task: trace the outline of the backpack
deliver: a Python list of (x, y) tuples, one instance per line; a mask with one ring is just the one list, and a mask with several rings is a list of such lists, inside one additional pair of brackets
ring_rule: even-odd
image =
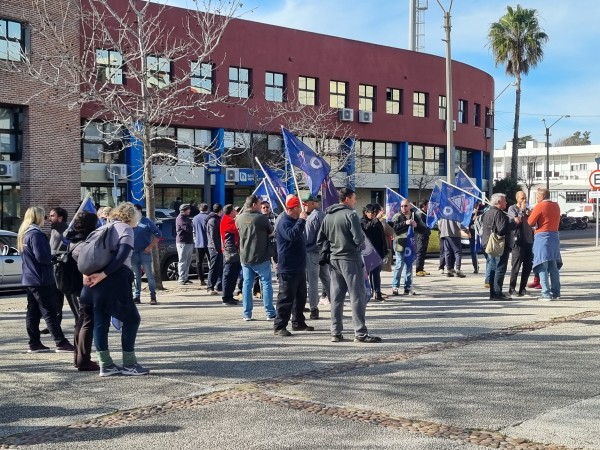
[(65, 253), (61, 253), (54, 258), (53, 265), (54, 275), (57, 287), (59, 291), (66, 295), (79, 295), (83, 287), (83, 277), (74, 258), (72, 257), (72, 250)]
[(481, 214), (474, 219), (473, 228), (474, 229), (476, 234), (480, 236), (484, 235), (483, 234), (483, 214)]
[(78, 270), (83, 274), (88, 275), (101, 272), (112, 260), (115, 254), (116, 248), (112, 246), (113, 240), (111, 239), (112, 233), (116, 232), (113, 225), (109, 223), (97, 229), (90, 234), (84, 242), (79, 245), (79, 255), (77, 263)]

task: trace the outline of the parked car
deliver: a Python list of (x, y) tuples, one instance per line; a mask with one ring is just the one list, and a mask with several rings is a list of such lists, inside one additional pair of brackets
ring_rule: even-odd
[[(177, 212), (171, 209), (159, 208), (155, 208), (155, 218), (158, 220), (163, 220), (169, 218), (173, 218), (177, 216)], [(145, 218), (146, 215), (146, 210), (147, 209), (143, 208), (142, 213)]]
[[(167, 281), (169, 280), (174, 281), (178, 280), (178, 257), (176, 245), (176, 227), (174, 218), (168, 218), (161, 221), (157, 221), (156, 225), (161, 231), (162, 237), (159, 241), (158, 245), (160, 265), (160, 272), (162, 280)], [(196, 274), (198, 266), (196, 256), (196, 252), (194, 251), (190, 268), (190, 274)], [(208, 260), (205, 256), (202, 266), (204, 273), (208, 273)]]
[(22, 287), (21, 282), (22, 266), (21, 257), (17, 248), (17, 233), (12, 232), (10, 231), (0, 230), (0, 289), (13, 289)]
[(590, 221), (596, 221), (595, 212), (595, 204), (587, 203), (583, 203), (576, 206), (574, 210), (567, 211), (567, 217), (580, 218), (584, 218)]

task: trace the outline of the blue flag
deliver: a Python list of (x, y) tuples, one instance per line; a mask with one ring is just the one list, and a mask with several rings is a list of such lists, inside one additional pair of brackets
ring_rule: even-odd
[(266, 201), (270, 203), (272, 210), (277, 210), (280, 203), (279, 202), (273, 190), (267, 181), (263, 179), (252, 194), (259, 197), (262, 201)]
[(473, 197), (458, 189), (454, 186), (447, 183), (442, 182), (442, 186), (440, 189), (440, 196), (437, 217), (460, 222), (466, 227), (469, 225), (473, 209), (475, 199)]
[(388, 222), (391, 221), (394, 215), (400, 212), (400, 207), (401, 203), (404, 198), (399, 194), (391, 189), (386, 187), (386, 203), (385, 201), (386, 218)]
[(338, 192), (332, 180), (328, 177), (323, 184), (322, 195), (322, 209), (324, 210), (333, 205), (339, 203), (339, 199)]
[(328, 176), (330, 172), (330, 166), (323, 158), (318, 155), (309, 147), (295, 136), (288, 130), (282, 127), (282, 131), (285, 147), (290, 163), (304, 172), (305, 176), (305, 181), (312, 195), (318, 195), (319, 190), (323, 182)]
[(439, 186), (435, 185), (432, 191), (429, 202), (428, 206), (428, 210), (426, 220), (426, 225), (430, 228), (434, 227), (438, 219), (438, 215), (440, 203), (440, 199), (441, 191)]
[(266, 166), (260, 165), (268, 180), (264, 182), (268, 185), (270, 180), (272, 187), (268, 186), (271, 190), (274, 188), (278, 196), (284, 203), (286, 198), (289, 193), (287, 188), (285, 184), (279, 177), (275, 172), (275, 171)]
[[(456, 181), (456, 186), (468, 192), (481, 199), (482, 195), (481, 191), (461, 169), (456, 175), (455, 183)], [(473, 196), (472, 198), (477, 201)]]
[(404, 250), (402, 257), (404, 262), (407, 267), (411, 267), (416, 257), (416, 242), (414, 230), (413, 226), (408, 226), (407, 238)]

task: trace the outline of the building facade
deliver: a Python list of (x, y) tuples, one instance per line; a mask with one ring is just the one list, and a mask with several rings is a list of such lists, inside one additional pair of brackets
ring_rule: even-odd
[[(161, 67), (152, 74), (155, 87), (165, 86), (178, 73), (191, 70), (190, 94), (225, 95), (229, 100), (212, 106), (214, 115), (199, 111), (182, 120), (174, 120), (158, 129), (157, 148), (178, 158), (176, 164), (155, 164), (153, 171), (156, 207), (168, 207), (175, 198), (240, 203), (253, 189), (260, 174), (253, 160), (254, 148), (269, 152), (282, 152), (280, 128), (284, 121), (271, 117), (287, 105), (320, 108), (335, 112), (334, 120), (346, 126), (345, 136), (329, 136), (340, 151), (324, 155), (336, 170), (335, 185), (353, 184), (362, 203), (383, 202), (386, 185), (415, 200), (428, 197), (435, 180), (446, 176), (446, 109), (451, 106), (454, 113), (454, 167), (460, 166), (482, 189), (487, 189), (490, 167), (489, 153), (492, 147), (489, 118), (490, 106), (495, 94), (492, 76), (469, 65), (453, 61), (453, 94), (455, 105), (447, 105), (445, 87), (445, 60), (437, 56), (236, 19), (229, 23), (217, 49), (208, 60), (196, 61), (193, 55), (172, 61), (158, 53), (148, 57), (148, 64)], [(89, 121), (94, 111), (91, 106), (75, 111), (62, 104), (31, 96), (37, 86), (25, 74), (0, 70), (0, 140), (2, 160), (14, 162), (11, 178), (0, 176), (1, 187), (16, 218), (26, 205), (62, 206), (72, 211), (85, 192), (90, 192), (97, 203), (104, 205), (125, 199), (141, 201), (142, 188), (135, 175), (142, 170), (138, 147), (102, 139), (107, 124)], [(12, 58), (8, 48), (17, 44), (33, 55), (43, 53), (45, 44), (36, 38), (34, 18), (20, 0), (7, 0), (0, 5), (0, 24), (6, 29), (21, 27), (21, 40), (0, 29), (0, 60)], [(127, 70), (119, 66), (119, 48), (97, 46), (95, 63), (110, 83), (127, 85)], [(210, 145), (215, 152), (228, 155), (217, 168), (197, 169), (194, 147)], [(183, 8), (170, 8), (164, 16), (165, 28), (185, 36), (185, 27), (177, 26), (189, 12)], [(73, 24), (73, 41), (77, 42), (77, 24)], [(1, 228), (14, 228), (6, 222)], [(108, 0), (116, 6), (119, 0)]]

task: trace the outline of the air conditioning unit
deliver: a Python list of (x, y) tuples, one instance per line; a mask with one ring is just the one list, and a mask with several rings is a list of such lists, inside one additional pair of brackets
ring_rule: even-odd
[(453, 120), (452, 127), (452, 131), (456, 132), (457, 128), (457, 124), (456, 120)]
[(339, 109), (339, 120), (345, 122), (352, 122), (354, 118), (354, 110), (350, 108), (343, 108)]
[(122, 179), (126, 178), (127, 174), (127, 168), (125, 164), (107, 164), (106, 169), (106, 176), (107, 180), (113, 180), (116, 175), (116, 179)]
[(358, 119), (360, 123), (372, 123), (373, 121), (373, 112), (369, 111), (359, 111), (359, 114)]
[(485, 128), (485, 138), (487, 139), (491, 139), (492, 135), (492, 133), (491, 128)]
[(227, 168), (225, 171), (225, 180), (226, 182), (237, 183), (239, 180), (239, 170), (234, 168)]
[(14, 177), (15, 173), (14, 162), (10, 161), (4, 161), (0, 162), (0, 178), (10, 178)]

